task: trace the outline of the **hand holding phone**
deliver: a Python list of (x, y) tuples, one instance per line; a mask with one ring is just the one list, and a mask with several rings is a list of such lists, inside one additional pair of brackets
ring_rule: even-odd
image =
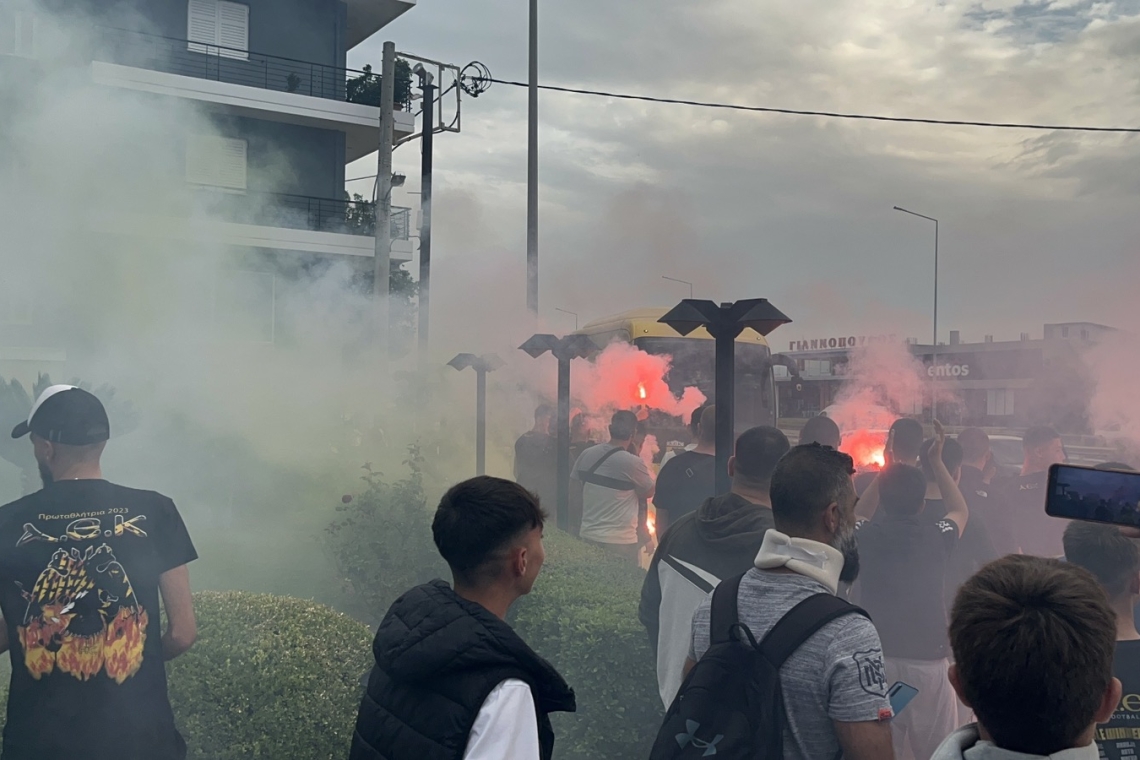
[(913, 699), (917, 695), (918, 691), (915, 687), (900, 681), (893, 684), (889, 689), (887, 694), (893, 714), (897, 717)]

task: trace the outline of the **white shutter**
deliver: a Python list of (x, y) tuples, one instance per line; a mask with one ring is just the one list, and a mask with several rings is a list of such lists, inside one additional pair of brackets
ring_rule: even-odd
[(249, 6), (247, 5), (219, 0), (218, 5), (218, 32), (217, 43), (220, 47), (219, 55), (244, 60), (248, 60)]
[(188, 0), (188, 23), (187, 38), (189, 42), (188, 49), (193, 52), (217, 54), (216, 48), (212, 47), (218, 43), (218, 15), (217, 0)]
[(247, 141), (210, 136), (190, 135), (187, 140), (186, 157), (186, 179), (188, 183), (244, 191), (247, 187)]

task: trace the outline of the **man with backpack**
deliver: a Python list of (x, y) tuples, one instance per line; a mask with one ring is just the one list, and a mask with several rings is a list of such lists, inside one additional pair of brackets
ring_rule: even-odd
[(766, 531), (774, 525), (769, 494), (772, 474), (778, 462), (790, 447), (787, 437), (775, 427), (762, 426), (747, 430), (738, 437), (728, 465), (732, 480), (731, 492), (705, 500), (696, 512), (684, 516), (662, 536), (642, 588), (639, 618), (648, 631), (651, 646), (656, 654), (659, 691), (666, 708), (672, 702), (681, 684), (683, 667), (689, 650), (693, 612), (721, 579), (738, 575), (752, 566)]
[(845, 760), (892, 760), (894, 756), (889, 723), (891, 716), (879, 637), (872, 623), (860, 610), (835, 596), (840, 582), (852, 582), (858, 573), (852, 458), (832, 449), (815, 444), (795, 447), (776, 465), (770, 491), (775, 527), (767, 532), (753, 568), (743, 575), (724, 580), (694, 614), (688, 674), (659, 734), (650, 758), (654, 760), (715, 756), (722, 760), (833, 760), (841, 753)]

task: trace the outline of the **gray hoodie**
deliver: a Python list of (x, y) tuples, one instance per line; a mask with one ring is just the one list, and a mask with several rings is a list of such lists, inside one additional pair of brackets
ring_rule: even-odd
[(991, 742), (980, 739), (977, 724), (970, 724), (949, 735), (935, 752), (930, 760), (1099, 760), (1099, 751), (1095, 743), (1082, 747), (1069, 749), (1046, 756), (1025, 754), (999, 748)]

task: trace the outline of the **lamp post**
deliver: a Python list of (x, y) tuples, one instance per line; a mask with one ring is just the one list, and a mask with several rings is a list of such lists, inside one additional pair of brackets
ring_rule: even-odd
[(659, 320), (684, 336), (701, 327), (705, 327), (715, 341), (715, 369), (716, 445), (715, 461), (716, 473), (716, 493), (726, 493), (732, 488), (728, 471), (728, 462), (734, 443), (735, 360), (735, 340), (745, 328), (751, 328), (764, 337), (780, 326), (792, 321), (766, 299), (749, 299), (719, 305), (712, 301), (688, 299), (682, 301)]
[[(933, 307), (933, 317), (932, 366), (936, 366), (938, 358), (938, 285), (939, 263), (939, 220), (935, 218), (895, 205), (892, 209), (934, 223), (934, 284)], [(931, 383), (932, 405), (931, 415), (932, 419), (937, 418), (937, 390), (936, 379), (932, 377)]]
[(528, 111), (528, 162), (527, 185), (527, 302), (529, 311), (537, 318), (539, 308), (538, 299), (539, 294), (538, 279), (539, 266), (538, 235), (539, 212), (538, 203), (539, 162), (538, 85), (538, 0), (529, 0)]
[(433, 83), (434, 76), (424, 68), (423, 63), (417, 63), (413, 70), (419, 78), (423, 96), (423, 119), (421, 145), (421, 220), (419, 254), (418, 331), (418, 355), (420, 368), (426, 367), (429, 342), (430, 300), (431, 228), (433, 163), (434, 108), (436, 87)]
[(685, 285), (687, 285), (689, 289), (689, 298), (692, 299), (693, 297), (693, 285), (691, 282), (667, 276), (662, 276), (662, 279)]
[(480, 356), (468, 353), (460, 353), (447, 364), (459, 371), (468, 368), (475, 369), (477, 380), (476, 437), (476, 474), (482, 476), (486, 471), (486, 374), (501, 367), (504, 363), (498, 356), (491, 354)]
[(570, 366), (573, 359), (586, 357), (596, 350), (596, 346), (587, 336), (571, 334), (562, 338), (549, 334), (535, 334), (519, 347), (534, 359), (550, 351), (558, 361), (557, 407), (557, 494), (556, 517), (558, 527), (565, 531), (569, 529), (570, 433)]

